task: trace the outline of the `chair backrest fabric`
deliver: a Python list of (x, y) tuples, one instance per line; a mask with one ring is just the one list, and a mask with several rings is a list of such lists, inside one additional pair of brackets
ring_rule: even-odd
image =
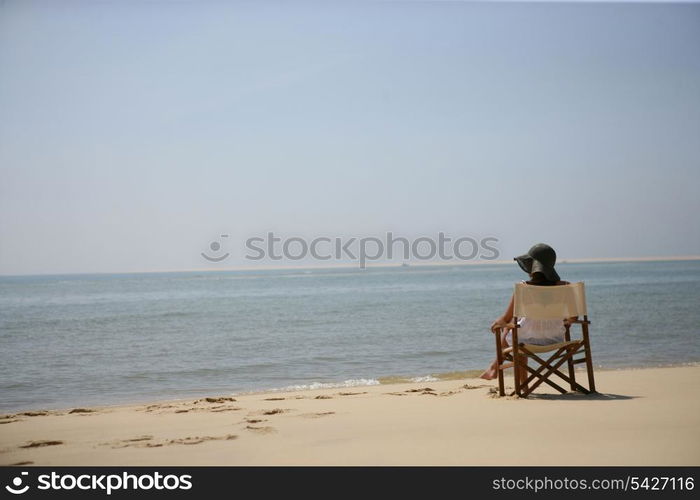
[(516, 283), (514, 290), (514, 316), (535, 319), (562, 319), (570, 317), (587, 315), (585, 288), (583, 281), (566, 285), (552, 286), (544, 286), (530, 285), (526, 283)]

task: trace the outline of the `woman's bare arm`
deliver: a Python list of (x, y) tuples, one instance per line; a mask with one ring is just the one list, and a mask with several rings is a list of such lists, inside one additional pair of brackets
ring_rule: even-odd
[(502, 316), (498, 318), (492, 323), (491, 328), (492, 333), (498, 333), (501, 329), (506, 327), (508, 323), (510, 323), (513, 318), (514, 304), (514, 296), (511, 296), (509, 304), (506, 310)]

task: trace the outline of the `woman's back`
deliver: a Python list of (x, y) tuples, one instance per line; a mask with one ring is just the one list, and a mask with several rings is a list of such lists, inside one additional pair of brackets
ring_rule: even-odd
[[(518, 341), (521, 343), (537, 345), (546, 345), (555, 343), (564, 342), (565, 327), (562, 319), (533, 319), (524, 317), (518, 320)], [(540, 278), (524, 282), (531, 285), (544, 286), (557, 286), (570, 284), (566, 281), (550, 282)]]

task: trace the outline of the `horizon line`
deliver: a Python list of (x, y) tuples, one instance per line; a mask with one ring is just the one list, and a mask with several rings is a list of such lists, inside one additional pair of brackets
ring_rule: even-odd
[[(66, 276), (85, 275), (83, 276), (100, 275), (162, 274), (174, 273), (219, 272), (237, 272), (287, 270), (312, 270), (345, 269), (353, 268), (363, 270), (357, 263), (339, 263), (334, 265), (310, 266), (268, 266), (244, 267), (208, 268), (199, 268), (159, 270), (75, 272), (37, 273), (9, 274), (0, 273), (0, 278), (21, 277)], [(625, 257), (575, 258), (563, 258), (557, 261), (556, 265), (565, 264), (595, 263), (632, 262), (694, 261), (700, 259), (700, 255), (684, 255), (678, 256)], [(491, 261), (485, 260), (465, 261), (409, 262), (366, 264), (366, 268), (380, 269), (402, 267), (406, 264), (411, 267), (452, 266), (499, 265), (512, 264), (513, 260), (500, 259)]]

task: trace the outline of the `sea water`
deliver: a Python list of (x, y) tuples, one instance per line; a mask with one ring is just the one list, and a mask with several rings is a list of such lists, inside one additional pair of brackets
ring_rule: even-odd
[[(0, 409), (63, 408), (78, 405), (109, 404), (263, 390), (365, 385), (402, 380), (424, 380), (474, 375), (493, 359), (495, 346), (489, 325), (507, 306), (514, 283), (526, 277), (516, 265), (487, 265), (386, 267), (361, 270), (353, 268), (333, 269), (0, 277)], [(684, 364), (700, 362), (700, 261), (661, 261), (653, 262), (561, 263), (556, 267), (564, 280), (586, 282), (594, 365), (606, 369)]]

